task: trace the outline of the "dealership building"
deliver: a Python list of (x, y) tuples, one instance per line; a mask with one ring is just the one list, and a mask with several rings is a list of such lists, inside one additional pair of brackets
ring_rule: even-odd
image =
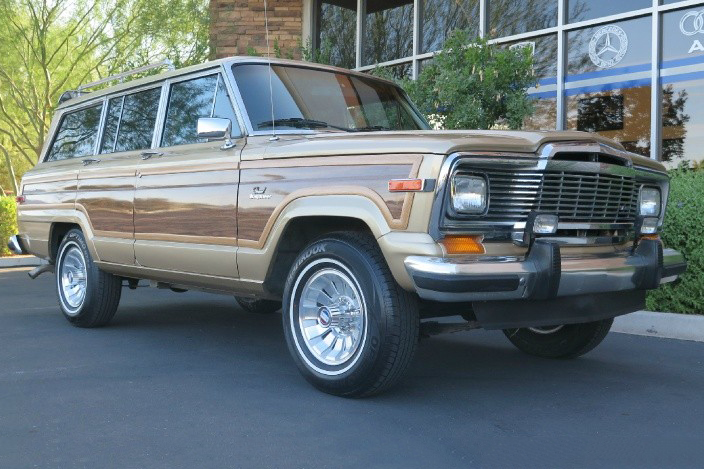
[[(452, 30), (462, 28), (506, 47), (529, 47), (533, 53), (536, 84), (527, 91), (535, 103), (535, 111), (524, 127), (528, 129), (574, 129), (594, 132), (619, 141), (631, 151), (662, 160), (671, 168), (683, 162), (702, 162), (704, 158), (704, 1), (637, 0), (267, 0), (270, 37), (284, 55), (300, 56), (301, 45), (321, 61), (342, 67), (365, 71), (378, 66), (389, 67), (396, 77), (416, 77), (431, 60)], [(264, 0), (211, 0), (211, 42), (216, 56), (245, 55), (253, 52), (266, 54)]]

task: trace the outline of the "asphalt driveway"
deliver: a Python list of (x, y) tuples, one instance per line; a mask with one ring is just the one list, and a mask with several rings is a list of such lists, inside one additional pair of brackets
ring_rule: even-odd
[(71, 326), (59, 315), (50, 273), (32, 282), (24, 269), (0, 270), (0, 468), (47, 467), (127, 468), (322, 467), (423, 467), (704, 467), (704, 343), (611, 334), (593, 353), (574, 361), (552, 361), (529, 357), (514, 349), (500, 332), (465, 332), (423, 340), (409, 375), (394, 391), (367, 400), (348, 400), (325, 395), (310, 387), (299, 375), (286, 349), (279, 316), (257, 316), (239, 311), (233, 298), (192, 292), (180, 294), (147, 288), (124, 292), (122, 303), (111, 327), (84, 331)]

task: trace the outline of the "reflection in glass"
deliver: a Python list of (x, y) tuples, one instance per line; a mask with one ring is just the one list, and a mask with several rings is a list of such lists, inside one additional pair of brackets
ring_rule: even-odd
[(557, 26), (558, 0), (527, 0), (523, 1), (507, 0), (489, 0), (489, 37), (496, 37), (507, 36)]
[(629, 150), (648, 157), (650, 153), (650, 85), (637, 87), (586, 92), (572, 95), (568, 92), (567, 101), (567, 127), (571, 129), (595, 132), (605, 137), (619, 141)]
[(662, 15), (662, 52), (663, 68), (686, 65), (696, 63), (704, 63), (704, 26), (704, 15), (701, 7), (669, 12)]
[(365, 23), (365, 32), (366, 36), (363, 41), (363, 65), (368, 65), (406, 57), (411, 55), (413, 50), (413, 36), (412, 32), (413, 18), (413, 0), (379, 0), (372, 2), (368, 2)]
[(506, 44), (507, 47), (529, 47), (533, 53), (533, 67), (536, 83), (534, 88), (529, 89), (529, 97), (533, 99), (534, 112), (524, 120), (523, 129), (528, 130), (554, 130), (557, 124), (556, 111), (556, 96), (557, 40), (556, 35), (548, 35)]
[[(567, 41), (568, 51), (568, 63), (567, 74), (572, 75), (609, 69), (616, 69), (625, 73), (650, 70), (651, 50), (651, 17), (643, 17), (630, 20), (591, 27), (569, 32)], [(626, 42), (619, 38), (621, 34), (625, 35)]]
[(218, 87), (215, 100), (212, 117), (229, 119), (232, 123), (232, 128), (231, 137), (239, 137), (243, 134), (239, 127), (238, 122), (224, 81), (221, 76), (218, 82)]
[(125, 96), (122, 113), (122, 117), (120, 121), (115, 149), (116, 152), (125, 151), (131, 151), (145, 149), (151, 147), (161, 89), (162, 88), (158, 87), (133, 94)]
[(422, 32), (421, 53), (440, 50), (450, 33), (457, 29), (464, 29), (468, 31), (470, 37), (477, 37), (479, 33), (479, 0), (426, 0), (422, 3), (423, 7), (422, 20)]
[(197, 137), (197, 122), (200, 117), (210, 117), (215, 97), (215, 89), (218, 79), (218, 74), (176, 83), (171, 86), (161, 146), (169, 146), (201, 142), (206, 141)]
[(318, 36), (316, 46), (320, 55), (321, 62), (331, 65), (347, 68), (354, 68), (356, 63), (355, 58), (356, 24), (357, 19), (356, 8), (356, 0), (331, 0), (319, 2), (317, 12), (317, 26)]
[(568, 22), (572, 23), (616, 14), (641, 9), (652, 7), (652, 0), (620, 0), (616, 1), (612, 0), (568, 0)]
[[(379, 80), (332, 72), (306, 69), (301, 67), (276, 65), (272, 67), (272, 87), (274, 95), (274, 122), (276, 129), (340, 130), (353, 131), (404, 130), (426, 129), (427, 125), (397, 86)], [(272, 122), (267, 65), (233, 65), (233, 72), (239, 88), (248, 91), (242, 95), (247, 113), (254, 130), (272, 130)]]
[(704, 83), (701, 79), (695, 80), (681, 81), (665, 84), (662, 89), (662, 160), (668, 167), (673, 168), (683, 164), (689, 166), (693, 163), (701, 164), (704, 159)]
[(102, 105), (98, 105), (66, 114), (62, 119), (51, 149), (46, 161), (61, 160), (71, 158), (75, 158), (93, 155), (100, 119)]
[(121, 96), (109, 100), (108, 105), (108, 109), (103, 134), (103, 139), (100, 151), (101, 154), (114, 152), (115, 144), (118, 130), (119, 122), (125, 97)]

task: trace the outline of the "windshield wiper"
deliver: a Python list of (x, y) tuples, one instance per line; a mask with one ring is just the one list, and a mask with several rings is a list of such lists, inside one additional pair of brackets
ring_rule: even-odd
[(383, 126), (377, 125), (372, 126), (360, 127), (351, 130), (362, 132), (369, 131), (388, 131), (393, 130), (393, 129)]
[(264, 121), (258, 124), (258, 128), (265, 127), (282, 126), (298, 128), (308, 128), (312, 129), (317, 128), (331, 128), (350, 132), (354, 130), (346, 127), (336, 126), (322, 121), (296, 117), (291, 118), (284, 118), (266, 121)]

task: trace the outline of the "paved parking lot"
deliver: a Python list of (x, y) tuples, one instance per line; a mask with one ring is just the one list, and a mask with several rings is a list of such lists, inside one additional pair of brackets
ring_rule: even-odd
[(126, 292), (112, 326), (88, 331), (71, 327), (57, 311), (52, 274), (31, 282), (24, 269), (0, 270), (0, 467), (114, 467), (118, 468), (233, 467), (405, 467), (704, 467), (704, 343), (612, 334), (590, 355), (574, 361), (551, 361), (528, 357), (516, 351), (499, 332), (466, 332), (424, 340), (408, 377), (392, 392), (367, 400), (348, 400), (325, 395), (311, 388), (299, 375), (287, 353), (278, 315), (263, 317), (241, 312), (230, 297), (189, 292), (182, 294), (145, 288)]

